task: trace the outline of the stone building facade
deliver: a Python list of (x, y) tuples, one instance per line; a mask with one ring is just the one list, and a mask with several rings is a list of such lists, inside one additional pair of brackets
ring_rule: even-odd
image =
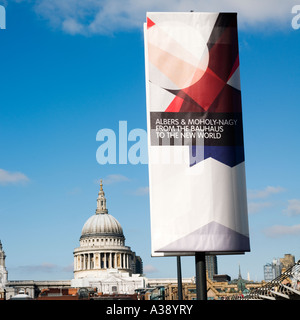
[(295, 256), (290, 254), (286, 254), (285, 253), (284, 258), (280, 258), (280, 262), (282, 265), (282, 269), (286, 270), (293, 266), (295, 263)]
[(0, 299), (4, 299), (5, 293), (5, 287), (7, 282), (8, 274), (8, 273), (5, 266), (5, 253), (3, 249), (1, 241), (0, 242)]

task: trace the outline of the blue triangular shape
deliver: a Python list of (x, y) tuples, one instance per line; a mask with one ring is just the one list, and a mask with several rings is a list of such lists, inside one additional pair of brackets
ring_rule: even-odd
[(238, 165), (240, 163), (245, 161), (244, 156), (244, 146), (190, 146), (190, 167), (210, 157), (231, 167)]

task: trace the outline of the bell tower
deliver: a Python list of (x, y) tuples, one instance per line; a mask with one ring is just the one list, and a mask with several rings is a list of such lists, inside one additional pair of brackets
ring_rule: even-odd
[(4, 288), (7, 281), (8, 273), (5, 267), (5, 260), (6, 256), (2, 246), (1, 239), (0, 241), (0, 288)]

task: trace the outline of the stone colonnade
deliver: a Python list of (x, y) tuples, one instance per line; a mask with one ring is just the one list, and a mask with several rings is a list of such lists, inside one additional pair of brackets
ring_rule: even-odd
[(120, 269), (131, 269), (131, 254), (127, 252), (116, 252), (110, 251), (112, 252), (100, 252), (82, 253), (78, 253), (74, 255), (74, 271), (84, 270), (105, 269), (113, 269), (111, 268)]

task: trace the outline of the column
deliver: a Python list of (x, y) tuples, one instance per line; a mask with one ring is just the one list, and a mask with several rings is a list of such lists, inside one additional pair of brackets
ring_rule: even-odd
[(117, 253), (115, 253), (114, 256), (114, 267), (117, 268)]
[(118, 256), (119, 259), (118, 268), (121, 268), (121, 254), (119, 251)]
[(112, 268), (112, 254), (110, 251), (109, 256), (109, 268)]
[(92, 268), (97, 269), (98, 269), (98, 260), (99, 262), (98, 257), (98, 253), (94, 253), (93, 255), (94, 267)]
[(107, 256), (106, 258), (106, 252), (102, 253), (104, 254), (104, 269), (108, 268), (107, 267), (107, 258), (106, 260)]
[[(95, 259), (95, 267), (96, 269), (100, 269), (101, 267), (101, 263), (100, 265), (101, 261), (101, 258), (100, 253), (98, 253), (96, 254), (97, 260), (96, 260)], [(97, 261), (97, 265), (96, 262), (96, 261)]]
[(91, 263), (90, 259), (90, 255), (88, 252), (88, 258), (87, 265), (87, 269), (90, 269)]
[(125, 253), (123, 253), (123, 267), (125, 270)]
[(86, 256), (87, 255), (83, 254), (83, 270), (87, 269), (86, 268)]
[(126, 256), (127, 260), (126, 258), (127, 269), (129, 269), (129, 256), (127, 253)]
[(90, 256), (90, 267), (91, 269), (95, 269), (95, 257), (94, 253), (91, 253)]

